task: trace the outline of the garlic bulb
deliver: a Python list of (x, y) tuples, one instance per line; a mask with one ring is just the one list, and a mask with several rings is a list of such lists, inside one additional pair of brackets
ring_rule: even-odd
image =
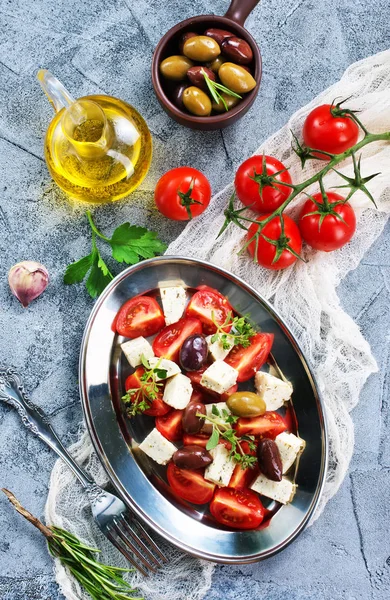
[(8, 276), (8, 280), (11, 291), (25, 308), (46, 289), (49, 281), (49, 275), (45, 266), (35, 261), (24, 261), (14, 265), (9, 271)]

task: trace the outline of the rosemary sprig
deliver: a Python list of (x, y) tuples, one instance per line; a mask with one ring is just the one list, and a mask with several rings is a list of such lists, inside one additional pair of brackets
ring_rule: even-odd
[[(251, 343), (251, 339), (256, 333), (256, 332), (251, 324), (245, 316), (241, 317), (233, 317), (232, 311), (229, 311), (223, 324), (217, 324), (212, 311), (212, 320), (217, 329), (216, 333), (212, 336), (211, 341), (212, 343), (220, 341), (224, 350), (230, 350), (234, 345), (239, 345), (245, 348), (249, 347)], [(232, 326), (229, 333), (225, 332), (228, 326)]]
[(218, 105), (221, 100), (227, 112), (229, 110), (225, 100), (218, 90), (220, 90), (226, 94), (237, 98), (242, 100), (242, 96), (234, 92), (227, 87), (210, 79), (207, 74), (203, 69), (202, 73), (209, 91), (212, 97)]
[(197, 416), (204, 419), (213, 425), (213, 430), (205, 449), (210, 450), (214, 448), (218, 445), (220, 438), (222, 438), (231, 444), (231, 448), (229, 452), (229, 457), (237, 463), (244, 469), (249, 468), (253, 468), (257, 460), (256, 456), (246, 453), (242, 445), (243, 441), (248, 442), (249, 450), (254, 451), (256, 448), (254, 436), (247, 435), (239, 437), (231, 426), (238, 421), (238, 417), (230, 413), (225, 409), (219, 410), (217, 406), (213, 404), (212, 409), (212, 415), (208, 416), (197, 412)]
[(135, 591), (123, 578), (123, 574), (134, 570), (106, 565), (98, 561), (94, 555), (100, 552), (98, 549), (89, 547), (83, 543), (75, 536), (66, 530), (53, 526), (48, 527), (23, 507), (12, 492), (4, 488), (2, 490), (16, 510), (39, 530), (46, 538), (50, 554), (61, 561), (69, 570), (81, 585), (90, 595), (93, 600), (143, 600), (143, 598), (132, 596)]
[(150, 408), (152, 403), (158, 396), (160, 389), (164, 383), (158, 380), (163, 380), (167, 378), (167, 370), (160, 368), (161, 358), (157, 363), (155, 367), (151, 368), (149, 363), (143, 354), (141, 360), (145, 371), (140, 378), (140, 387), (130, 388), (122, 398), (127, 407), (126, 411), (128, 416), (132, 417), (142, 413)]

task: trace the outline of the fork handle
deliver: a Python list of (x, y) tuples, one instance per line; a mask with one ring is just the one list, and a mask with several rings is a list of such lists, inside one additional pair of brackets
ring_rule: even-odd
[(32, 403), (28, 398), (24, 389), (20, 376), (14, 368), (0, 367), (0, 400), (14, 407), (21, 418), (24, 425), (28, 429), (43, 441), (63, 459), (74, 473), (84, 488), (90, 493), (98, 487), (90, 476), (82, 470), (68, 452), (58, 437), (55, 431), (51, 425), (47, 416), (42, 409)]

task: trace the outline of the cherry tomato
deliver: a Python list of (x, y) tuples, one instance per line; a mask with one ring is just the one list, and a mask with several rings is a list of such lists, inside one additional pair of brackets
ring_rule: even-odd
[(167, 476), (169, 484), (177, 495), (183, 499), (195, 504), (203, 504), (208, 503), (212, 499), (215, 487), (216, 485), (204, 479), (202, 471), (197, 471), (177, 468), (173, 462), (169, 462), (167, 470)]
[(237, 384), (234, 385), (225, 392), (223, 394), (219, 394), (216, 392), (203, 387), (200, 382), (204, 371), (211, 365), (207, 365), (201, 369), (197, 371), (187, 372), (186, 374), (190, 379), (194, 387), (202, 392), (202, 402), (206, 404), (210, 404), (211, 402), (215, 402), (215, 398), (217, 398), (221, 401), (226, 401), (230, 395), (236, 392), (238, 388)]
[[(349, 116), (339, 117), (334, 117), (331, 112), (335, 105), (325, 104), (319, 106), (312, 110), (306, 118), (303, 128), (303, 138), (306, 145), (311, 148), (325, 151), (334, 154), (339, 154), (352, 147), (357, 141), (359, 133), (359, 129), (357, 125)], [(329, 157), (322, 153), (315, 153), (316, 157), (329, 160)]]
[[(252, 467), (244, 468), (238, 463), (236, 465), (228, 485), (229, 488), (241, 489), (245, 488), (249, 488), (250, 484), (252, 483), (259, 473), (259, 469), (256, 462)], [(244, 441), (240, 443), (243, 450), (246, 454), (256, 455), (256, 450), (250, 450), (248, 442)]]
[(252, 337), (250, 345), (246, 348), (239, 346), (234, 346), (228, 355), (225, 359), (225, 362), (237, 370), (238, 372), (237, 382), (242, 382), (251, 379), (254, 375), (261, 367), (265, 363), (267, 359), (273, 343), (274, 335), (267, 333), (258, 333)]
[(210, 437), (209, 435), (197, 434), (198, 435), (190, 434), (183, 434), (183, 444), (184, 446), (193, 445), (198, 445), (203, 447), (206, 448), (207, 443)]
[(178, 363), (179, 357), (179, 352), (182, 344), (189, 335), (202, 332), (202, 325), (199, 319), (191, 317), (184, 317), (175, 323), (167, 326), (158, 334), (152, 344), (155, 355), (159, 357), (165, 357)]
[(249, 418), (239, 418), (235, 426), (236, 432), (238, 436), (249, 435), (262, 436), (273, 439), (288, 428), (283, 418), (278, 413), (270, 411), (261, 416)]
[(197, 216), (204, 212), (208, 206), (211, 198), (211, 188), (209, 182), (203, 173), (191, 167), (179, 167), (171, 170), (164, 174), (157, 183), (154, 196), (156, 205), (159, 211), (165, 216), (173, 220), (185, 221)]
[(156, 417), (155, 424), (158, 431), (167, 439), (173, 442), (181, 440), (183, 435), (182, 426), (182, 418), (183, 410), (173, 409), (168, 413), (164, 416)]
[[(298, 258), (286, 248), (283, 249), (278, 259), (276, 261), (277, 246), (267, 241), (263, 235), (272, 240), (278, 240), (282, 234), (280, 217), (276, 216), (270, 222), (266, 224), (262, 230), (262, 234), (258, 237), (256, 254), (256, 238), (251, 242), (248, 247), (249, 254), (253, 257), (257, 256), (257, 262), (262, 266), (272, 270), (278, 270), (286, 268), (292, 265)], [(285, 242), (296, 254), (300, 253), (302, 245), (301, 235), (298, 226), (291, 218), (284, 214), (283, 216), (284, 224), (284, 231), (286, 238)], [(256, 223), (252, 223), (248, 230), (247, 241), (253, 238), (259, 227)], [(260, 222), (270, 215), (262, 215), (256, 219)]]
[(130, 338), (136, 338), (140, 336), (147, 337), (156, 333), (165, 325), (165, 319), (161, 308), (154, 298), (147, 296), (138, 296), (129, 300), (122, 306), (117, 315), (116, 320), (116, 331), (122, 336)]
[(256, 493), (248, 489), (241, 490), (225, 487), (217, 489), (210, 505), (210, 512), (218, 522), (230, 528), (239, 529), (255, 529), (260, 525), (263, 520), (265, 512), (264, 508), (259, 498)]
[[(333, 192), (326, 192), (326, 193), (332, 213), (327, 213), (323, 203), (323, 199), (321, 193), (314, 194), (313, 197), (321, 205), (320, 209), (310, 198), (306, 201), (301, 210), (299, 221), (299, 228), (303, 238), (309, 245), (318, 250), (329, 252), (340, 248), (350, 241), (353, 236), (356, 229), (356, 219), (354, 211), (351, 205), (341, 196)], [(325, 217), (320, 225), (320, 220), (323, 213)]]
[[(215, 333), (217, 329), (216, 324), (223, 325), (226, 321), (229, 314), (233, 315), (233, 310), (226, 297), (210, 288), (200, 290), (193, 295), (187, 307), (186, 312), (186, 316), (197, 317), (202, 323), (204, 332), (208, 334)], [(225, 330), (230, 332), (231, 326), (227, 326)]]
[(277, 183), (273, 183), (269, 178), (270, 176), (283, 183), (291, 184), (292, 182), (290, 175), (283, 164), (275, 158), (270, 156), (255, 155), (245, 160), (237, 170), (235, 178), (235, 185), (237, 196), (242, 203), (258, 213), (272, 212), (276, 209), (287, 199), (291, 192), (291, 188)]
[[(162, 400), (163, 394), (162, 388), (160, 388), (156, 398), (150, 401), (150, 409), (145, 410), (143, 414), (156, 417), (164, 415), (170, 411), (171, 407)], [(136, 388), (138, 389), (142, 387), (141, 378), (145, 371), (144, 367), (138, 367), (133, 374), (126, 378), (125, 387), (126, 391)]]

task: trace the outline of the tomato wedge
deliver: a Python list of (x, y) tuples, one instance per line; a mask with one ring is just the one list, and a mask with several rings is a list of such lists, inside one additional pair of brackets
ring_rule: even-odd
[(210, 437), (209, 435), (204, 435), (184, 434), (183, 437), (183, 445), (185, 446), (192, 445), (196, 445), (201, 446), (205, 448)]
[(265, 363), (267, 359), (273, 343), (274, 335), (267, 333), (258, 333), (251, 338), (251, 343), (249, 347), (245, 348), (241, 346), (234, 346), (227, 357), (225, 358), (225, 362), (237, 370), (239, 374), (236, 381), (241, 382), (246, 381), (253, 377), (254, 375), (261, 367)]
[(270, 411), (261, 416), (249, 418), (239, 418), (235, 426), (236, 431), (238, 436), (249, 435), (253, 435), (257, 436), (261, 435), (265, 437), (274, 439), (278, 435), (287, 429), (286, 423), (282, 417), (278, 413)]
[[(259, 469), (256, 462), (251, 468), (242, 468), (241, 464), (236, 464), (234, 471), (229, 482), (228, 487), (238, 489), (248, 488), (252, 482), (259, 473)], [(245, 453), (256, 457), (256, 450), (250, 450), (248, 442), (245, 441), (241, 442), (241, 446)]]
[[(215, 324), (224, 325), (230, 312), (233, 316), (233, 310), (227, 299), (221, 294), (211, 288), (206, 287), (200, 290), (193, 295), (187, 307), (186, 312), (186, 316), (197, 317), (202, 322), (203, 330), (206, 334), (211, 334), (216, 332), (217, 328)], [(231, 326), (227, 326), (225, 330), (230, 332)]]
[(117, 315), (115, 324), (117, 333), (128, 338), (135, 338), (142, 336), (147, 337), (156, 333), (165, 325), (165, 319), (161, 308), (155, 299), (148, 296), (138, 296), (129, 300), (122, 306)]
[(220, 523), (230, 528), (239, 529), (256, 529), (262, 522), (265, 514), (265, 510), (259, 498), (256, 493), (248, 489), (244, 490), (235, 489), (227, 487), (217, 489), (210, 505), (210, 511), (218, 523)]
[(184, 317), (175, 323), (167, 326), (157, 335), (153, 343), (153, 350), (156, 356), (162, 356), (176, 362), (179, 360), (179, 353), (181, 346), (186, 338), (193, 334), (202, 332), (202, 325), (199, 319), (191, 317)]
[(163, 416), (156, 417), (155, 421), (155, 425), (158, 431), (167, 439), (173, 442), (178, 441), (182, 439), (183, 432), (182, 427), (182, 418), (183, 410), (174, 409), (170, 411), (170, 412)]
[(208, 503), (212, 499), (215, 487), (216, 485), (204, 479), (202, 471), (197, 471), (178, 468), (173, 462), (169, 462), (167, 470), (167, 476), (169, 484), (177, 495), (183, 499), (195, 504), (203, 504)]
[[(145, 410), (143, 414), (156, 417), (164, 415), (170, 411), (171, 407), (162, 400), (163, 392), (161, 387), (157, 396), (158, 397), (150, 401), (150, 409)], [(144, 367), (138, 367), (133, 374), (126, 378), (125, 386), (126, 392), (130, 389), (141, 388), (141, 378), (145, 371)]]
[(202, 394), (202, 398), (201, 401), (206, 404), (211, 404), (209, 403), (215, 402), (215, 398), (217, 398), (221, 401), (226, 401), (229, 397), (231, 395), (236, 392), (238, 388), (237, 384), (234, 385), (222, 394), (218, 394), (217, 392), (210, 390), (202, 386), (200, 382), (204, 371), (211, 365), (207, 365), (201, 369), (197, 371), (187, 372), (186, 374), (190, 379), (195, 389), (199, 389)]

